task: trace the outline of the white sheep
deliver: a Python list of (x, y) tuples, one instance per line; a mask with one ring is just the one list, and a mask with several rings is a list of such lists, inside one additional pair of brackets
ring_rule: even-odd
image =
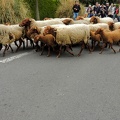
[(62, 21), (65, 25), (76, 24), (90, 24), (90, 21), (84, 20), (85, 19), (81, 20), (77, 20), (69, 19), (65, 19)]
[(99, 28), (103, 28), (109, 30), (109, 25), (105, 23), (98, 23), (96, 24), (91, 24), (87, 25), (90, 27), (90, 30), (95, 31)]
[(41, 27), (49, 25), (59, 24), (63, 24), (64, 23), (60, 20), (50, 19), (52, 20), (43, 20), (35, 21), (37, 20), (30, 18), (32, 19), (27, 18), (25, 19), (19, 24), (21, 27), (26, 26), (30, 28), (33, 26)]
[(112, 18), (108, 17), (101, 18), (96, 16), (92, 16), (90, 20), (90, 23), (95, 23), (93, 24), (99, 23), (103, 23), (114, 22), (114, 20)]
[[(78, 55), (79, 57), (81, 53), (84, 48), (85, 43), (87, 45), (88, 45), (88, 41), (90, 37), (90, 30), (88, 25), (82, 24), (73, 24), (75, 25), (70, 25), (62, 27), (55, 28), (56, 30), (56, 37), (55, 35), (56, 39), (56, 42), (60, 47), (59, 53), (57, 57), (59, 57), (61, 53), (62, 46), (67, 46), (77, 44), (81, 42), (83, 43), (80, 51)], [(69, 52), (67, 48), (67, 52), (71, 53), (70, 52), (70, 50)]]
[[(15, 37), (14, 38), (15, 40), (14, 41), (17, 47), (17, 50), (16, 51), (18, 51), (19, 48), (19, 49), (22, 43), (22, 41), (23, 43), (25, 42), (23, 41), (22, 36), (23, 36), (23, 30), (25, 29), (23, 27), (19, 27), (19, 24), (16, 24), (16, 25), (8, 25), (7, 27), (6, 25), (0, 25), (0, 35), (5, 37), (8, 36), (9, 33), (11, 33), (14, 34)], [(18, 41), (19, 40), (20, 43), (19, 46), (16, 44), (16, 41)], [(4, 43), (3, 41), (4, 39), (0, 39), (0, 42), (2, 40), (2, 42), (1, 43), (3, 44)], [(8, 42), (9, 42), (9, 39), (8, 39)], [(5, 42), (6, 43), (6, 42)], [(24, 44), (23, 45), (24, 45)]]

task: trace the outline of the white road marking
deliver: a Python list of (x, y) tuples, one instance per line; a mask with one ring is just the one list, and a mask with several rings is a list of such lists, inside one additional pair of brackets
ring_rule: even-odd
[(7, 63), (19, 58), (27, 55), (33, 53), (31, 52), (27, 52), (14, 56), (1, 60), (0, 59), (0, 63)]

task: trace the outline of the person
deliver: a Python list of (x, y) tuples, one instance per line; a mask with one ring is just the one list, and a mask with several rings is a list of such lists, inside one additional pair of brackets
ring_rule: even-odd
[(86, 11), (88, 15), (87, 17), (90, 18), (92, 10), (92, 6), (90, 4), (87, 9), (86, 10)]
[(117, 19), (119, 23), (120, 21), (120, 6), (119, 4), (117, 14)]
[(118, 8), (116, 4), (114, 4), (114, 9), (113, 20), (116, 18), (117, 18), (118, 10)]
[(75, 1), (75, 5), (74, 3), (72, 10), (73, 8), (73, 17), (75, 21), (77, 17), (81, 8), (80, 7), (79, 1)]
[(114, 11), (114, 7), (112, 2), (108, 9), (108, 17), (114, 18), (113, 17)]
[(108, 13), (109, 3), (106, 3), (106, 16), (108, 16)]
[(94, 10), (95, 16), (100, 16), (100, 5), (97, 1), (96, 4), (93, 9)]
[(104, 5), (105, 4), (102, 4), (100, 10), (100, 12), (101, 18), (106, 17), (106, 9)]

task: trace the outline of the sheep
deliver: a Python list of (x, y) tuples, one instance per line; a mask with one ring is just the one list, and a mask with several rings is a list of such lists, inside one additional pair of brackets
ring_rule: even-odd
[(44, 36), (45, 35), (38, 34), (40, 35), (36, 35), (34, 38), (34, 41), (35, 43), (39, 41), (41, 41), (44, 45), (43, 44), (41, 55), (43, 54), (44, 48), (46, 44), (48, 48), (48, 53), (47, 57), (51, 56), (50, 55), (50, 47), (52, 47), (54, 52), (54, 47), (56, 46), (55, 38), (52, 34), (48, 34)]
[(81, 53), (84, 48), (85, 44), (88, 45), (89, 50), (91, 53), (91, 51), (89, 47), (88, 40), (90, 37), (90, 31), (89, 26), (88, 26), (84, 24), (75, 24), (73, 25), (66, 26), (64, 27), (60, 27), (56, 28), (56, 32), (55, 30), (56, 36), (56, 43), (60, 46), (59, 53), (57, 57), (60, 57), (62, 46), (67, 46), (66, 50), (71, 54), (69, 50), (70, 47), (69, 46), (80, 43), (81, 42), (82, 42), (82, 46), (80, 52), (78, 54), (79, 57)]
[(120, 22), (114, 22), (116, 23), (110, 22), (108, 22), (109, 28), (111, 31), (116, 30), (114, 29), (119, 29), (120, 27)]
[(90, 20), (90, 23), (96, 24), (97, 23), (103, 23), (114, 22), (114, 20), (112, 18), (108, 17), (101, 18), (96, 16), (92, 16)]
[(94, 31), (90, 31), (90, 35), (92, 42), (92, 51), (94, 51), (95, 45), (97, 41), (99, 43), (96, 45), (100, 46), (100, 42), (102, 39), (100, 34), (96, 34), (96, 36)]
[(114, 52), (115, 54), (116, 52), (112, 46), (114, 42), (118, 42), (120, 39), (120, 29), (117, 29), (113, 31), (109, 31), (108, 33), (108, 31), (104, 31), (104, 29), (100, 28), (94, 33), (96, 34), (100, 34), (103, 40), (104, 44), (102, 47), (100, 54), (102, 54), (103, 51), (107, 43), (109, 44), (111, 48)]
[(84, 20), (77, 20), (69, 19), (65, 19), (62, 21), (65, 25), (76, 24), (89, 24), (90, 22), (86, 20), (82, 19)]
[[(3, 44), (5, 47), (5, 48), (3, 52), (3, 58), (5, 55), (6, 50), (10, 47), (12, 52), (13, 52), (13, 50), (10, 44), (15, 41), (15, 37), (14, 34), (10, 33), (7, 34), (0, 39), (0, 49), (1, 51)], [(1, 37), (1, 36), (0, 35), (0, 37)]]
[[(5, 35), (11, 33), (15, 35), (15, 41), (14, 41), (16, 46), (17, 46), (17, 50), (16, 50), (17, 52), (20, 47), (23, 42), (23, 46), (24, 44), (24, 40), (22, 38), (24, 28), (23, 27), (19, 27), (19, 25), (18, 24), (14, 25), (5, 25), (1, 24), (0, 27), (0, 35), (5, 36), (7, 36)], [(19, 40), (20, 43), (19, 46), (17, 45), (16, 40), (17, 42)]]
[(90, 24), (88, 25), (90, 29), (90, 30), (95, 31), (99, 28), (103, 28), (109, 31), (109, 25), (105, 23), (98, 23), (96, 24)]
[(62, 24), (64, 23), (60, 20), (57, 20), (53, 19), (49, 20), (37, 21), (31, 18), (32, 19), (29, 18), (27, 18), (23, 20), (19, 25), (21, 27), (25, 26), (26, 27), (31, 28), (33, 26), (41, 27), (49, 25), (58, 24)]

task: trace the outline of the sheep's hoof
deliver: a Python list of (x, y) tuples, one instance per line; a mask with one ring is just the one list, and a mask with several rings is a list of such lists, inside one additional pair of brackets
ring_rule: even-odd
[(76, 55), (79, 57), (81, 54)]
[(5, 54), (3, 54), (3, 57), (5, 57)]
[(116, 54), (116, 51), (113, 52)]
[(50, 57), (50, 55), (47, 55), (47, 57)]
[(102, 52), (101, 52), (98, 54), (102, 54)]
[(73, 55), (74, 56), (73, 52), (71, 55)]
[(61, 56), (59, 55), (56, 57), (59, 58)]

